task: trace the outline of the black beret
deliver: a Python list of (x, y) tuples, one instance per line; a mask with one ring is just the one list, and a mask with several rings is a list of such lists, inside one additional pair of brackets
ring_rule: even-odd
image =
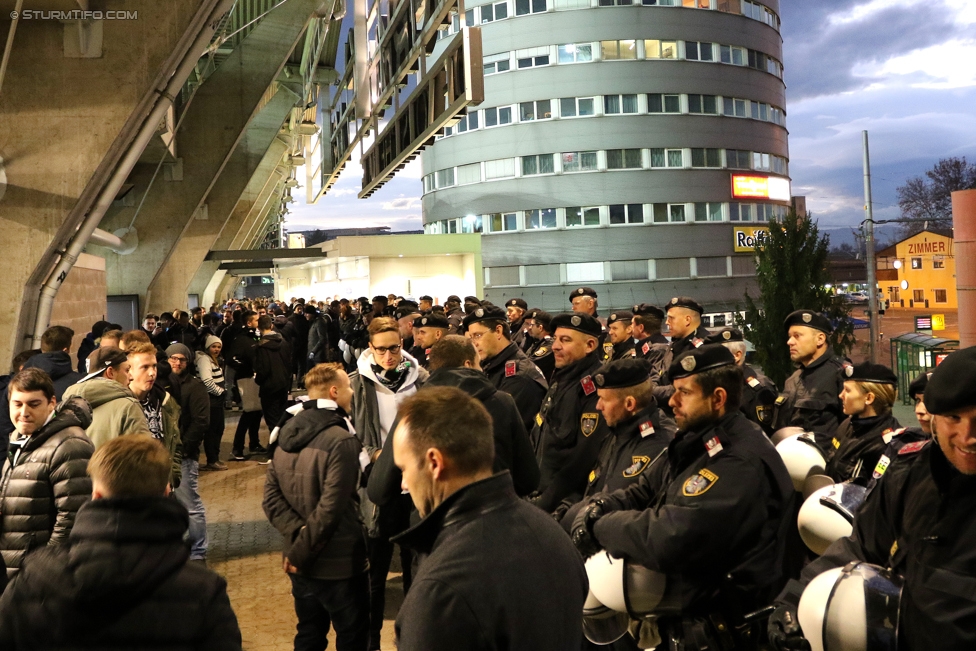
[(745, 340), (741, 331), (735, 328), (727, 327), (705, 337), (704, 342), (708, 344), (731, 342), (740, 342)]
[(632, 312), (622, 311), (617, 312), (611, 313), (607, 321), (608, 326), (614, 322), (623, 321), (630, 321), (634, 318)]
[(398, 320), (411, 315), (419, 313), (419, 307), (409, 302), (402, 302), (397, 307), (394, 313), (394, 317)]
[(387, 303), (388, 301), (388, 297), (384, 295), (376, 295), (378, 296), (374, 296), (371, 302), (382, 302)]
[(675, 307), (680, 307), (693, 310), (697, 312), (701, 315), (704, 311), (703, 307), (698, 302), (691, 298), (686, 296), (680, 296), (676, 297), (673, 297), (664, 308), (665, 311)]
[(415, 318), (413, 324), (414, 328), (421, 328), (425, 327), (430, 328), (441, 328), (445, 329), (449, 328), (449, 323), (447, 319), (443, 314), (435, 313)]
[(507, 323), (507, 313), (502, 308), (492, 305), (479, 307), (463, 318), (463, 326), (466, 330), (471, 324), (489, 320), (501, 321)]
[(602, 331), (602, 327), (599, 321), (591, 315), (579, 312), (570, 312), (556, 315), (551, 319), (550, 326), (550, 330), (554, 332), (557, 328), (565, 328), (578, 331), (597, 338), (601, 337)]
[(735, 365), (735, 359), (731, 351), (719, 344), (706, 344), (688, 351), (675, 358), (668, 371), (668, 377), (672, 380), (690, 376), (719, 367), (730, 365)]
[(433, 297), (432, 297), (428, 295), (424, 295), (419, 297), (420, 302), (421, 301), (427, 301), (433, 303)]
[(589, 287), (579, 287), (571, 292), (569, 299), (571, 303), (573, 299), (582, 296), (588, 296), (595, 299), (598, 297), (596, 291)]
[(857, 365), (845, 365), (840, 373), (843, 380), (849, 380), (861, 382), (898, 385), (898, 378), (889, 367), (882, 365), (865, 362)]
[(650, 363), (642, 358), (625, 358), (606, 363), (599, 368), (593, 378), (597, 388), (625, 388), (635, 386), (646, 382), (650, 376)]
[(368, 297), (362, 296), (357, 299), (357, 302), (362, 303), (370, 303), (370, 301)]
[(652, 316), (663, 320), (666, 316), (664, 311), (653, 305), (643, 303), (634, 306), (632, 311), (635, 316), (639, 315), (644, 316)]
[(451, 295), (446, 299), (445, 303), (456, 303), (460, 304), (461, 300), (459, 296), (455, 295)]
[(472, 303), (479, 304), (482, 302), (475, 296), (467, 296), (463, 299), (465, 303)]
[(785, 320), (784, 325), (787, 330), (793, 326), (803, 326), (815, 329), (823, 332), (828, 335), (832, 334), (833, 327), (829, 320), (821, 314), (808, 310), (798, 310), (791, 313)]
[(526, 318), (530, 318), (544, 326), (549, 331), (552, 318), (552, 315), (540, 309), (534, 308), (526, 314)]
[(928, 411), (933, 414), (944, 414), (976, 405), (976, 346), (959, 350), (948, 355), (942, 363), (938, 365), (929, 378), (924, 395), (924, 403)]
[(527, 310), (528, 308), (527, 302), (523, 299), (519, 298), (513, 298), (508, 300), (505, 304), (506, 307), (512, 307), (512, 306), (520, 308), (523, 310)]
[(908, 388), (908, 395), (912, 397), (924, 395), (925, 390), (932, 373), (932, 371), (927, 371), (922, 373), (911, 382)]

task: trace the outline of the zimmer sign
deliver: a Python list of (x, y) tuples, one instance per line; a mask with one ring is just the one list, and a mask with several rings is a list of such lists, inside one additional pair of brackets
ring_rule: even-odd
[(767, 226), (733, 226), (733, 243), (735, 252), (751, 252), (755, 251), (757, 244), (762, 248), (768, 238), (769, 230)]

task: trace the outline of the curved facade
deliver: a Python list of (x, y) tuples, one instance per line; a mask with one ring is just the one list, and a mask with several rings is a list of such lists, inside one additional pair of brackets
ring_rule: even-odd
[[(734, 230), (759, 225), (788, 207), (788, 145), (777, 0), (650, 0), (622, 6), (621, 0), (504, 0), (466, 6), (465, 22), (482, 26), (486, 100), (423, 152), (423, 216), (426, 233), (481, 232), (486, 296), (498, 305), (515, 296), (552, 312), (567, 309), (569, 291), (582, 284), (596, 288), (602, 312), (646, 302), (662, 305), (675, 293), (696, 296), (710, 313), (732, 311), (750, 286), (756, 270), (750, 253), (734, 251)], [(785, 190), (780, 201), (732, 199), (732, 173), (774, 177)]]

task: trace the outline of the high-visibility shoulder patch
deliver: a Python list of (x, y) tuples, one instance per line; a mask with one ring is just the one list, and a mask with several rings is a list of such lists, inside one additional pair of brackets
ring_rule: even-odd
[(835, 437), (836, 438), (832, 438), (832, 444), (835, 449), (838, 449), (840, 446), (840, 441)]
[(537, 426), (542, 426), (543, 422), (543, 418), (541, 414), (542, 413), (537, 413), (536, 418), (535, 418)]
[(776, 405), (782, 405), (785, 401), (787, 396), (783, 395), (779, 395), (781, 396), (778, 396), (775, 402)]
[(882, 455), (879, 460), (872, 474), (872, 478), (876, 480), (880, 479), (886, 471), (890, 464), (890, 460), (888, 456)]
[(719, 478), (717, 475), (704, 468), (699, 470), (697, 474), (686, 480), (682, 487), (682, 494), (687, 497), (699, 496), (709, 490)]

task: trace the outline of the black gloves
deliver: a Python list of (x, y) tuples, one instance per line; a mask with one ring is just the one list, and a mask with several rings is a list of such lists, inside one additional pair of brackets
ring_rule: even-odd
[(797, 618), (796, 608), (789, 604), (780, 603), (769, 619), (767, 631), (769, 643), (778, 651), (810, 651), (810, 644), (804, 637)]
[(602, 549), (593, 533), (593, 527), (597, 520), (606, 513), (602, 500), (595, 500), (579, 512), (573, 524), (572, 533), (572, 541), (585, 560), (594, 555)]
[(561, 522), (563, 518), (568, 511), (574, 504), (568, 500), (564, 500), (558, 505), (551, 515), (556, 522)]

